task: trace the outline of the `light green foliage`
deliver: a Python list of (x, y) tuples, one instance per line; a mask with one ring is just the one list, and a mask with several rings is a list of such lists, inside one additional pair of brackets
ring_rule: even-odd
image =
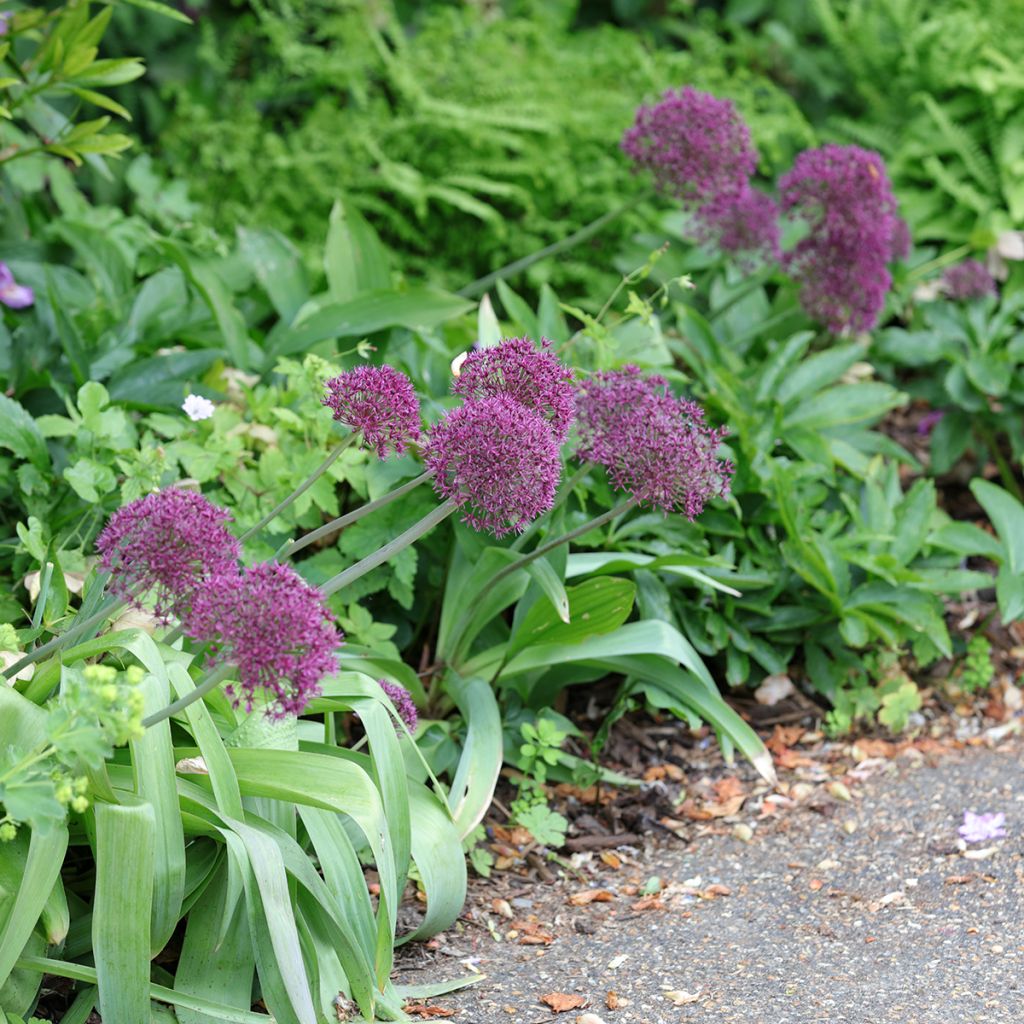
[(542, 714), (533, 722), (523, 722), (520, 728), (522, 740), (516, 765), (524, 774), (516, 779), (518, 794), (510, 807), (514, 824), (527, 829), (540, 845), (559, 847), (564, 841), (569, 821), (548, 806), (544, 790), (549, 768), (561, 762), (561, 747), (568, 735), (554, 717)]
[(911, 714), (920, 709), (922, 702), (920, 691), (904, 668), (898, 651), (884, 649), (867, 653), (863, 660), (863, 666), (854, 667), (844, 684), (832, 694), (833, 708), (825, 718), (825, 729), (831, 735), (842, 735), (849, 732), (856, 723), (875, 719), (896, 735), (906, 729)]
[(995, 667), (991, 657), (992, 645), (984, 634), (978, 631), (967, 644), (965, 656), (962, 662), (959, 677), (957, 681), (960, 688), (967, 693), (974, 693), (988, 688), (995, 675)]

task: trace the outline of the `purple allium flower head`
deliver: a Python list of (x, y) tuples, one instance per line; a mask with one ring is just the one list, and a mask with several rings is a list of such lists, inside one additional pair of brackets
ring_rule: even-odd
[(451, 411), (431, 429), (424, 450), (424, 464), (434, 472), (435, 491), (463, 507), (462, 519), (478, 531), (488, 530), (497, 538), (521, 529), (552, 506), (561, 468), (559, 446), (547, 421), (541, 414), (502, 394), (471, 401)]
[(21, 309), (30, 306), (34, 303), (34, 291), (29, 287), (17, 284), (10, 269), (6, 263), (0, 262), (0, 302), (14, 309)]
[(155, 597), (154, 617), (163, 623), (186, 616), (193, 596), (204, 580), (216, 575), (238, 573), (239, 542), (224, 527), (232, 516), (198, 493), (178, 488), (170, 488), (133, 501), (114, 513), (97, 539), (96, 547), (102, 557), (101, 567), (111, 574), (110, 589), (114, 594), (138, 607), (143, 594), (150, 593)]
[(579, 439), (578, 458), (604, 464), (614, 488), (629, 492), (638, 502), (668, 511), (678, 511), (691, 520), (700, 514), (709, 498), (728, 495), (733, 466), (729, 461), (718, 458), (717, 451), (726, 431), (708, 426), (701, 406), (670, 395), (662, 377), (644, 378), (636, 366), (627, 366), (623, 370), (598, 374), (581, 385), (577, 408)]
[(408, 441), (415, 440), (420, 436), (420, 419), (419, 404), (411, 381), (406, 375), (389, 366), (359, 366), (325, 382), (327, 391), (321, 403), (330, 408), (335, 419), (362, 433), (365, 444), (376, 448), (379, 457), (385, 458), (389, 447), (398, 455), (406, 450)]
[(409, 692), (402, 685), (381, 678), (378, 682), (381, 688), (393, 704), (399, 716), (406, 726), (410, 733), (415, 731), (418, 721), (418, 712), (415, 704)]
[(800, 300), (807, 313), (827, 326), (834, 334), (848, 328), (857, 331), (872, 329), (879, 318), (891, 280), (887, 266), (900, 242), (896, 200), (881, 156), (855, 146), (828, 145), (799, 153), (792, 169), (779, 181), (782, 210), (806, 221), (811, 231), (785, 258), (784, 264), (800, 286)]
[(275, 717), (300, 713), (312, 698), (319, 694), (321, 678), (337, 670), (336, 650), (344, 640), (319, 592), (303, 580), (290, 566), (269, 562), (256, 565), (242, 572), (210, 578), (196, 594), (186, 624), (186, 632), (197, 641), (211, 644), (211, 665), (229, 661), (236, 666), (241, 693), (228, 686), (227, 691), (237, 705), (243, 702), (248, 711), (258, 690), (270, 700), (268, 713)]
[(658, 104), (638, 108), (634, 124), (624, 135), (621, 147), (638, 167), (650, 170), (659, 191), (683, 201), (684, 205), (699, 204), (719, 194), (742, 192), (756, 167), (758, 155), (751, 142), (749, 130), (732, 102), (686, 86), (680, 91), (668, 90)]
[(984, 264), (976, 260), (968, 260), (946, 268), (941, 279), (941, 286), (944, 293), (951, 299), (962, 301), (998, 294), (997, 283)]
[(565, 439), (574, 416), (575, 402), (575, 384), (573, 372), (550, 351), (551, 341), (542, 337), (540, 350), (528, 337), (504, 339), (496, 346), (471, 351), (462, 364), (452, 386), (453, 392), (467, 400), (472, 400), (504, 394), (542, 415), (549, 423), (556, 440), (560, 443)]
[(694, 234), (698, 241), (712, 244), (721, 251), (735, 254), (746, 260), (779, 260), (781, 255), (777, 205), (769, 196), (748, 186), (739, 193), (722, 193), (712, 198), (697, 210), (694, 219)]
[(959, 834), (966, 842), (973, 843), (987, 841), (1006, 837), (1005, 813), (990, 813), (976, 814), (970, 811), (964, 811), (964, 822), (959, 829)]

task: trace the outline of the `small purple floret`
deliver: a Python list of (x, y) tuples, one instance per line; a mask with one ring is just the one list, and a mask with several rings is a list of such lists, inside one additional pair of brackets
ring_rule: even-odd
[(941, 283), (942, 289), (949, 298), (960, 301), (964, 301), (998, 294), (998, 288), (995, 280), (984, 264), (976, 260), (967, 260), (947, 268), (942, 276)]
[(731, 462), (718, 458), (718, 448), (727, 431), (706, 425), (703, 409), (698, 404), (670, 395), (663, 377), (644, 377), (636, 366), (628, 366), (619, 371), (598, 374), (581, 385), (577, 406), (579, 442), (577, 457), (604, 465), (613, 486), (632, 495), (638, 502), (667, 511), (677, 511), (693, 520), (712, 497), (728, 495), (733, 468)]
[(418, 722), (418, 710), (409, 692), (401, 685), (381, 678), (378, 682), (381, 688), (393, 704), (398, 714), (410, 733), (414, 733)]
[(195, 641), (211, 644), (210, 665), (231, 662), (237, 667), (240, 692), (229, 686), (226, 691), (237, 705), (241, 703), (250, 711), (258, 691), (269, 700), (268, 714), (275, 717), (301, 713), (309, 701), (319, 694), (322, 677), (337, 671), (336, 652), (344, 640), (320, 594), (288, 566), (277, 563), (261, 563), (243, 572), (211, 578), (195, 596), (185, 629)]
[(113, 514), (96, 541), (96, 547), (102, 557), (101, 568), (111, 574), (110, 587), (113, 594), (141, 609), (142, 596), (147, 593), (155, 597), (154, 617), (164, 624), (186, 615), (193, 595), (205, 580), (215, 575), (237, 573), (239, 543), (224, 527), (232, 516), (198, 493), (178, 488), (170, 488), (133, 501)]
[(528, 337), (504, 339), (497, 346), (472, 350), (462, 364), (452, 387), (453, 392), (469, 401), (504, 394), (542, 415), (549, 423), (557, 441), (564, 441), (574, 416), (575, 386), (573, 372), (550, 351), (551, 341), (542, 337), (540, 350)]
[(332, 410), (334, 419), (362, 432), (365, 444), (376, 449), (379, 458), (385, 458), (390, 447), (396, 454), (402, 454), (410, 441), (414, 441), (420, 436), (420, 417), (419, 404), (411, 381), (406, 375), (390, 366), (361, 366), (326, 381), (327, 392), (321, 402)]
[(782, 210), (806, 221), (811, 231), (785, 258), (784, 265), (800, 285), (800, 301), (807, 313), (834, 333), (870, 330), (878, 322), (891, 281), (887, 264), (907, 243), (905, 228), (897, 214), (897, 205), (883, 160), (878, 154), (855, 146), (828, 145), (799, 153), (792, 169), (779, 181)]
[(21, 309), (30, 306), (34, 303), (34, 292), (30, 287), (17, 284), (10, 269), (6, 263), (0, 262), (0, 302), (12, 309)]
[(668, 90), (658, 104), (638, 107), (634, 124), (624, 135), (621, 147), (638, 167), (652, 172), (657, 190), (683, 202), (685, 206), (698, 205), (718, 195), (743, 192), (757, 165), (757, 154), (751, 142), (749, 130), (732, 102), (686, 86), (678, 91)]
[(747, 262), (762, 260), (778, 260), (781, 256), (777, 205), (770, 197), (748, 186), (742, 192), (734, 193), (726, 192), (714, 197), (697, 210), (694, 217), (694, 235), (698, 241), (711, 244), (723, 252), (734, 254)]
[(990, 813), (976, 814), (970, 811), (964, 811), (964, 822), (959, 829), (959, 834), (966, 842), (971, 843), (983, 842), (1006, 837), (1004, 813)]
[(435, 473), (434, 486), (439, 495), (462, 506), (462, 519), (478, 531), (489, 531), (496, 537), (523, 530), (527, 524), (552, 507), (561, 468), (559, 446), (546, 419), (504, 394), (468, 402), (450, 412), (431, 429), (424, 450), (424, 464)]

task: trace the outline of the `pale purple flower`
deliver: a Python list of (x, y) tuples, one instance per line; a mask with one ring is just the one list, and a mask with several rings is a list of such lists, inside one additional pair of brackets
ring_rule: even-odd
[(918, 421), (916, 429), (917, 433), (921, 436), (929, 436), (934, 429), (945, 416), (945, 410), (930, 410)]
[(353, 431), (361, 431), (365, 444), (376, 449), (379, 458), (385, 458), (390, 447), (397, 455), (406, 451), (409, 442), (417, 440), (420, 434), (420, 417), (419, 404), (411, 381), (406, 375), (390, 366), (361, 366), (326, 381), (327, 394), (322, 398), (322, 403), (331, 409), (335, 420), (347, 424)]
[(544, 417), (504, 394), (468, 402), (450, 412), (430, 430), (424, 450), (424, 464), (435, 473), (434, 486), (439, 495), (456, 502), (462, 509), (462, 519), (477, 530), (491, 532), (496, 538), (521, 529), (552, 506), (561, 468), (558, 442)]
[(709, 498), (728, 495), (734, 466), (717, 455), (725, 430), (710, 427), (699, 404), (669, 395), (662, 377), (644, 378), (636, 367), (630, 366), (620, 371), (598, 374), (581, 385), (577, 406), (579, 442), (577, 457), (604, 465), (614, 488), (630, 493), (637, 502), (667, 511), (678, 511), (691, 520), (700, 514)]
[(321, 679), (337, 670), (336, 652), (344, 640), (319, 592), (303, 580), (291, 567), (277, 563), (261, 563), (242, 572), (210, 578), (195, 595), (186, 623), (187, 634), (197, 641), (210, 644), (210, 664), (233, 663), (237, 669), (240, 692), (230, 685), (225, 690), (237, 705), (242, 702), (249, 711), (258, 692), (269, 701), (268, 712), (273, 718), (300, 713), (311, 699), (319, 694)]
[(770, 197), (748, 186), (739, 192), (724, 192), (712, 198), (695, 212), (693, 224), (694, 235), (698, 241), (711, 244), (723, 252), (734, 254), (747, 261), (779, 259), (781, 255), (777, 205)]
[(682, 201), (684, 205), (698, 204), (723, 193), (742, 192), (757, 165), (757, 154), (751, 142), (749, 130), (732, 102), (686, 86), (678, 91), (668, 90), (656, 105), (638, 107), (634, 124), (624, 135), (621, 147), (638, 167), (652, 171), (657, 190)]
[(542, 337), (539, 350), (528, 337), (505, 339), (495, 346), (473, 350), (467, 354), (452, 385), (453, 392), (468, 400), (472, 400), (504, 394), (542, 415), (549, 423), (557, 441), (561, 443), (567, 434), (574, 415), (575, 387), (573, 372), (550, 351), (551, 341)]
[(112, 593), (141, 609), (144, 594), (150, 594), (156, 599), (152, 615), (163, 624), (186, 615), (195, 592), (205, 580), (215, 575), (237, 572), (239, 543), (224, 527), (232, 518), (227, 511), (214, 505), (199, 493), (177, 488), (170, 488), (133, 501), (113, 514), (96, 541), (103, 569), (111, 574), (110, 587)]
[(940, 281), (942, 290), (950, 299), (962, 301), (998, 295), (997, 283), (984, 264), (976, 260), (968, 260), (946, 268)]
[(967, 843), (974, 843), (1006, 838), (1005, 813), (990, 813), (976, 814), (968, 810), (964, 812), (964, 822), (959, 829), (959, 834)]
[(204, 397), (190, 393), (185, 399), (181, 407), (191, 421), (201, 421), (209, 418), (213, 416), (215, 409), (214, 403)]
[(0, 303), (14, 309), (21, 309), (30, 306), (34, 303), (34, 292), (30, 287), (17, 284), (10, 269), (6, 263), (0, 262)]
[(9, 30), (9, 21), (13, 16), (13, 12), (5, 11), (0, 13), (0, 36), (6, 35)]
[(892, 279), (886, 266), (904, 240), (894, 194), (881, 156), (855, 146), (828, 145), (799, 153), (792, 169), (779, 181), (782, 210), (808, 223), (810, 233), (784, 258), (784, 265), (800, 285), (800, 301), (807, 313), (835, 334), (847, 329), (858, 331), (869, 330), (877, 323)]
[(409, 692), (402, 685), (381, 678), (378, 682), (381, 688), (393, 704), (398, 714), (410, 733), (415, 731), (418, 721), (418, 712), (415, 704)]

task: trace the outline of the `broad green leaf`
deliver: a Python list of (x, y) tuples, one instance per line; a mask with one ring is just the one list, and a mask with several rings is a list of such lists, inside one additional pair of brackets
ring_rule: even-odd
[(451, 785), (449, 798), (456, 827), (461, 838), (465, 839), (477, 826), (489, 808), (503, 760), (503, 743), (500, 711), (490, 685), (482, 677), (464, 678), (449, 670), (444, 682), (445, 689), (456, 703), (467, 729), (459, 764)]
[(1006, 567), (1013, 573), (1024, 573), (1024, 505), (1002, 488), (980, 478), (972, 481), (969, 488), (982, 506), (995, 529), (1004, 549)]
[(0, 393), (0, 447), (13, 452), (15, 456), (27, 460), (42, 472), (46, 472), (50, 464), (50, 459), (44, 439), (31, 416), (20, 403)]
[(301, 255), (289, 241), (277, 232), (269, 229), (259, 230), (239, 228), (238, 233), (241, 254), (270, 299), (275, 309), (284, 322), (290, 324), (308, 296)]
[(805, 399), (787, 413), (783, 425), (784, 430), (798, 426), (813, 430), (822, 430), (876, 420), (905, 401), (905, 396), (889, 385), (880, 382), (864, 381), (856, 384), (838, 385)]
[(324, 253), (324, 265), (330, 297), (335, 303), (346, 303), (367, 292), (387, 289), (391, 282), (388, 254), (374, 230), (355, 207), (338, 198), (331, 209)]

